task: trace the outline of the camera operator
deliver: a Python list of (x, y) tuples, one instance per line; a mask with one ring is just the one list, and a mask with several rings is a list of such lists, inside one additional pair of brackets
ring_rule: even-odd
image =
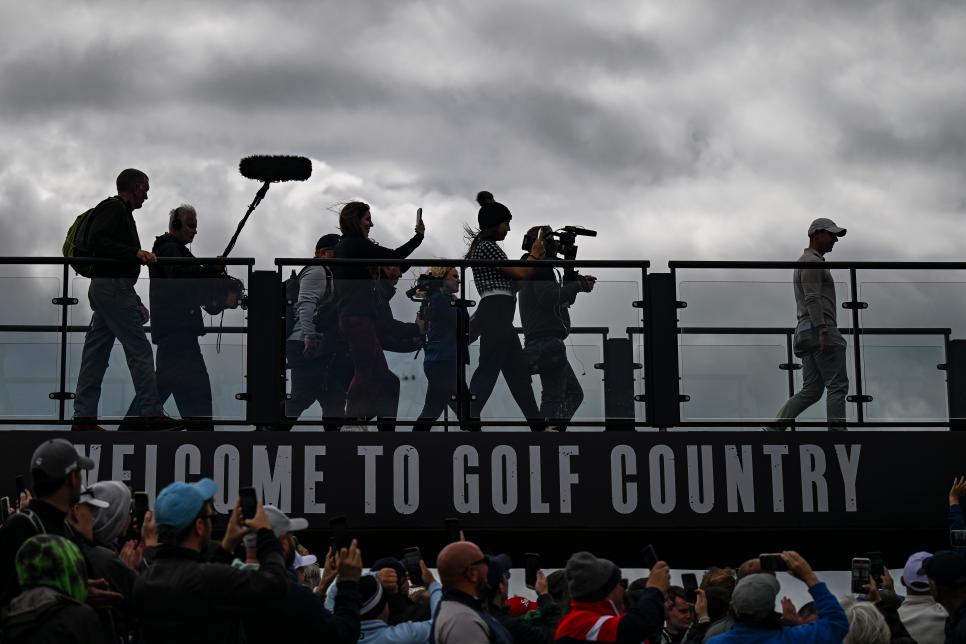
[(556, 259), (560, 246), (550, 226), (537, 226), (530, 229), (524, 239), (523, 249), (529, 251), (537, 239), (541, 239), (546, 252), (529, 279), (520, 283), (520, 310), (525, 340), (524, 351), (532, 370), (536, 370), (541, 379), (542, 389), (540, 410), (543, 417), (550, 420), (552, 430), (564, 431), (580, 405), (584, 396), (579, 382), (568, 360), (565, 342), (571, 327), (569, 309), (574, 303), (578, 293), (592, 291), (597, 280), (593, 275), (582, 276), (575, 272), (565, 272), (564, 279), (560, 279), (548, 260)]

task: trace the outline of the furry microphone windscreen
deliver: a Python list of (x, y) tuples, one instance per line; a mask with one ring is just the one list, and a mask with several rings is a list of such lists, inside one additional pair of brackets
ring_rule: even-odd
[(310, 178), (312, 170), (312, 165), (310, 159), (298, 156), (270, 155), (258, 155), (243, 158), (239, 165), (240, 173), (247, 178), (265, 182), (304, 181)]

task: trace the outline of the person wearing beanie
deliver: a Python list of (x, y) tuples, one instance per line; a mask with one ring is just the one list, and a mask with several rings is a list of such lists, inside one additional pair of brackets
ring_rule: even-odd
[[(480, 415), (495, 386), (498, 376), (502, 373), (512, 396), (528, 421), (533, 431), (545, 431), (546, 423), (540, 421), (540, 412), (533, 393), (529, 365), (513, 323), (516, 307), (517, 281), (529, 279), (536, 269), (525, 267), (500, 267), (473, 265), (471, 269), (480, 300), (473, 321), (480, 335), (480, 359), (470, 381), (470, 419), (464, 423), (464, 429), (478, 430)], [(466, 255), (466, 260), (508, 260), (507, 255), (497, 243), (505, 239), (510, 229), (511, 214), (508, 208), (495, 200), (491, 193), (484, 191), (476, 195), (480, 206), (478, 217), (479, 229), (472, 232), (472, 240)], [(536, 239), (527, 258), (528, 262), (538, 260), (545, 255), (542, 239)]]
[(566, 565), (566, 573), (571, 600), (570, 611), (561, 621), (556, 630), (555, 641), (566, 643), (594, 641), (630, 643), (659, 642), (665, 616), (664, 611), (665, 594), (669, 585), (669, 567), (661, 560), (650, 571), (646, 588), (637, 602), (629, 611), (624, 612), (624, 587), (620, 584), (621, 570), (609, 560), (599, 558), (588, 552), (578, 552), (571, 556)]
[[(315, 401), (320, 404), (325, 431), (338, 431), (341, 427), (340, 418), (344, 416), (347, 389), (353, 373), (352, 361), (345, 343), (338, 331), (338, 322), (335, 284), (332, 267), (319, 265), (310, 265), (304, 267), (293, 279), (299, 290), (288, 295), (295, 302), (290, 312), (295, 315), (288, 323), (292, 330), (286, 341), (286, 356), (292, 379), (291, 397), (285, 403), (285, 416), (296, 421)], [(331, 259), (341, 238), (338, 234), (325, 234), (316, 242), (314, 259)], [(292, 425), (287, 423), (279, 429), (290, 430)]]
[(19, 586), (23, 589), (0, 614), (0, 639), (6, 644), (16, 644), (36, 642), (55, 642), (68, 644), (107, 643), (111, 641), (102, 627), (96, 611), (86, 604), (87, 594), (87, 573), (83, 557), (75, 544), (60, 536), (41, 534), (27, 539), (17, 552), (14, 562)]
[[(341, 265), (333, 268), (336, 285), (339, 331), (348, 345), (354, 366), (354, 373), (348, 388), (345, 415), (363, 424), (373, 417), (388, 419), (378, 425), (379, 431), (394, 431), (394, 424), (389, 419), (394, 419), (398, 410), (400, 380), (389, 369), (379, 338), (377, 327), (379, 297), (375, 275), (380, 273), (378, 267), (366, 265)], [(384, 248), (370, 240), (369, 236), (373, 223), (369, 205), (362, 202), (350, 202), (342, 208), (339, 219), (342, 238), (335, 248), (334, 257), (348, 259), (393, 260), (406, 259), (422, 242), (426, 230), (419, 213), (414, 236), (406, 243), (396, 249)]]
[(781, 587), (774, 573), (760, 572), (745, 575), (739, 580), (732, 595), (730, 611), (735, 622), (728, 631), (705, 640), (713, 644), (839, 644), (849, 632), (849, 621), (842, 607), (824, 583), (820, 581), (806, 560), (794, 551), (786, 551), (781, 554), (790, 574), (806, 584), (815, 604), (818, 618), (807, 624), (783, 627), (780, 614), (775, 612), (775, 602)]
[[(373, 573), (360, 578), (359, 588), (363, 606), (360, 611), (361, 627), (361, 635), (358, 641), (362, 644), (424, 644), (430, 639), (433, 622), (429, 620), (400, 622), (394, 625), (389, 625), (390, 605), (390, 593)], [(434, 614), (440, 603), (442, 595), (442, 587), (426, 566), (424, 562), (420, 561), (422, 576), (420, 583), (426, 587), (430, 595), (430, 609)]]
[[(212, 479), (202, 479), (195, 483), (175, 482), (163, 489), (155, 500), (154, 513), (146, 514), (145, 531), (157, 530), (158, 546), (152, 563), (136, 580), (134, 590), (134, 610), (143, 630), (145, 644), (197, 641), (209, 644), (245, 641), (242, 620), (245, 615), (259, 613), (271, 600), (284, 596), (288, 588), (285, 565), (280, 545), (264, 507), (258, 502), (254, 518), (242, 520), (240, 499), (236, 499), (216, 561), (210, 561), (207, 555), (216, 515), (213, 499), (219, 488)], [(259, 570), (235, 569), (228, 564), (245, 534), (255, 533)]]

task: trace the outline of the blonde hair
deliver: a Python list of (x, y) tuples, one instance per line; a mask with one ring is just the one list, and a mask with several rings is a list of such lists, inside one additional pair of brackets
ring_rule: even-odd
[(849, 631), (842, 644), (889, 644), (891, 637), (890, 629), (884, 617), (875, 606), (869, 603), (856, 603), (846, 609), (849, 625)]
[(454, 266), (434, 266), (429, 268), (427, 272), (435, 279), (441, 280), (446, 278), (450, 271), (454, 269)]

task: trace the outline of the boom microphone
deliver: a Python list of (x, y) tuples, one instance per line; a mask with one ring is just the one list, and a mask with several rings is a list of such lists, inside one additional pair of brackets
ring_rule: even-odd
[(312, 170), (312, 165), (310, 159), (297, 156), (271, 155), (258, 155), (243, 158), (239, 164), (239, 171), (244, 177), (264, 182), (238, 226), (221, 257), (226, 257), (233, 248), (242, 229), (252, 213), (266, 195), (271, 183), (289, 181), (304, 181), (310, 178)]
[(298, 156), (268, 155), (257, 155), (243, 158), (239, 164), (239, 170), (242, 175), (247, 178), (265, 182), (304, 181), (310, 178), (312, 171), (311, 159)]

